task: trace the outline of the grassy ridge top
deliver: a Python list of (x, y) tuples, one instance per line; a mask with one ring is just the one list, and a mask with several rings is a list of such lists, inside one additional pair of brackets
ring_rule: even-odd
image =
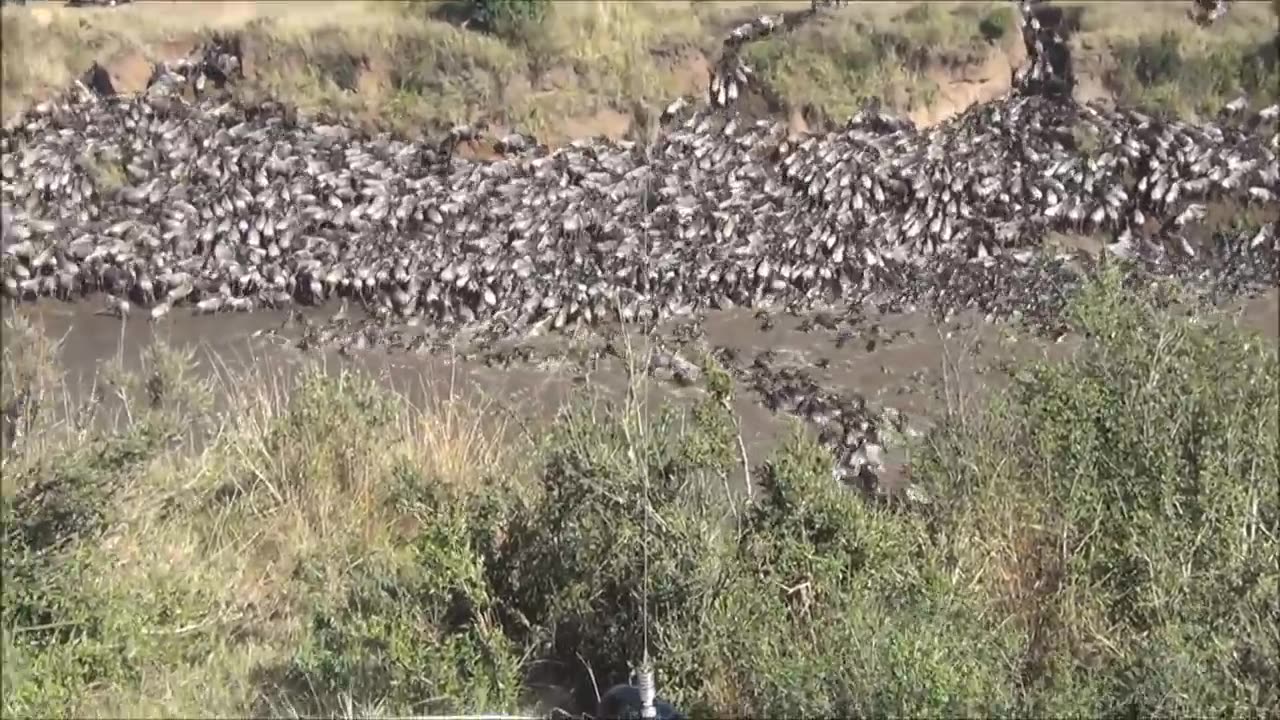
[[(312, 110), (324, 109), (411, 133), (479, 119), (531, 131), (551, 140), (646, 131), (660, 106), (680, 94), (701, 94), (725, 32), (737, 22), (762, 12), (808, 6), (806, 2), (583, 2), (550, 4), (543, 20), (497, 38), (457, 22), (458, 2), (296, 2), (142, 2), (114, 9), (69, 9), (55, 5), (4, 8), (3, 98), (6, 116), (64, 86), (96, 60), (105, 63), (127, 88), (144, 85), (149, 61), (176, 56), (212, 31), (235, 32), (245, 42), (249, 82), (241, 89), (248, 95), (273, 95)], [(813, 118), (844, 118), (869, 96), (924, 121), (934, 120), (1007, 86), (1008, 71), (1023, 54), (1006, 3), (974, 3), (856, 3), (798, 31), (751, 46), (748, 55), (783, 105), (771, 111)], [(1275, 96), (1275, 55), (1264, 46), (1275, 37), (1275, 22), (1265, 4), (1241, 3), (1215, 28), (1199, 29), (1185, 18), (1185, 2), (1080, 3), (1080, 28), (1074, 39), (1087, 94), (1162, 106), (1186, 115), (1208, 111), (1239, 92)]]

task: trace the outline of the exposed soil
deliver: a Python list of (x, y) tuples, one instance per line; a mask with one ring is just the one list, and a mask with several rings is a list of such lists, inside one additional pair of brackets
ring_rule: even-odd
[[(129, 95), (143, 92), (146, 88), (153, 71), (153, 63), (141, 54), (136, 52), (130, 52), (99, 65), (105, 73), (115, 93)], [(168, 58), (161, 59), (172, 61), (189, 54), (190, 50), (185, 53), (180, 53)]]
[[(974, 105), (997, 98), (1009, 91), (1012, 69), (1023, 61), (1025, 53), (1019, 42), (994, 44), (980, 63), (934, 63), (924, 74), (938, 89), (932, 102), (906, 113), (918, 126), (925, 127), (940, 123)], [(116, 93), (127, 95), (144, 91), (156, 62), (171, 62), (189, 55), (202, 39), (194, 33), (175, 37), (145, 52), (138, 50), (124, 51), (99, 63)], [(619, 106), (553, 119), (541, 140), (552, 147), (583, 138), (604, 136), (615, 140), (627, 137), (635, 122), (634, 109)], [(351, 76), (341, 85), (350, 92), (367, 100), (363, 107), (374, 107), (393, 90), (394, 59), (381, 54), (341, 59), (352, 68), (340, 76)], [(712, 61), (702, 50), (692, 46), (654, 50), (667, 59), (676, 95), (702, 97), (709, 81)], [(787, 122), (793, 132), (799, 133), (828, 123), (822, 108), (784, 107), (779, 99), (761, 96), (744, 98), (739, 107), (748, 117), (772, 117)], [(510, 77), (503, 82), (504, 105), (533, 92), (567, 92), (580, 85), (573, 67), (558, 66), (541, 71), (536, 78)], [(280, 72), (281, 67), (326, 61), (321, 57), (277, 56), (255, 42), (251, 33), (240, 33), (243, 51), (242, 66), (249, 87), (253, 87), (263, 72)], [(1102, 79), (1083, 72), (1079, 81), (1081, 101), (1108, 95)], [(358, 120), (377, 125), (380, 119), (365, 112)], [(248, 12), (235, 2), (231, 12)], [(462, 153), (477, 152), (472, 148), (461, 148)]]
[(614, 140), (622, 139), (631, 129), (633, 117), (613, 109), (606, 108), (588, 116), (569, 116), (559, 123), (555, 137), (549, 141), (553, 143), (556, 138), (562, 138), (566, 141), (583, 138), (604, 137)]
[(910, 119), (919, 126), (930, 126), (944, 121), (962, 112), (975, 104), (994, 100), (1010, 91), (1013, 71), (1025, 61), (1025, 51), (1020, 45), (1005, 48), (994, 47), (981, 64), (953, 68), (936, 67), (926, 73), (927, 78), (938, 86), (938, 95), (932, 103), (909, 114)]

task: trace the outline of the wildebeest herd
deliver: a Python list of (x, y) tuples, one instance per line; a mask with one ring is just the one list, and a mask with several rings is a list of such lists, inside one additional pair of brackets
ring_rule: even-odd
[[(1274, 285), (1278, 248), (1273, 224), (1239, 227), (1204, 238), (1190, 233), (1215, 206), (1276, 208), (1278, 108), (1229, 104), (1215, 123), (1188, 123), (1076, 102), (1051, 81), (1064, 70), (1024, 13), (1034, 72), (1022, 72), (1013, 93), (925, 130), (869, 107), (832, 132), (794, 136), (784, 123), (740, 117), (720, 75), (703, 110), (682, 99), (668, 108), (660, 135), (651, 143), (583, 139), (552, 151), (519, 134), (497, 140), (502, 158), (476, 161), (455, 150), (476, 133), (461, 127), (442, 143), (397, 139), (298, 114), (274, 102), (246, 107), (217, 90), (238, 72), (233, 46), (216, 44), (191, 62), (157, 68), (150, 90), (136, 97), (104, 97), (82, 85), (65, 97), (38, 105), (0, 135), (4, 294), (13, 299), (107, 297), (114, 313), (158, 319), (180, 308), (211, 312), (322, 303), (337, 296), (368, 309), (369, 321), (325, 338), (362, 347), (386, 339), (388, 326), (416, 327), (416, 334), (395, 333), (408, 347), (464, 329), (492, 337), (620, 320), (642, 326), (718, 307), (922, 307), (945, 311), (969, 307), (1047, 317), (1072, 277), (1065, 258), (1042, 251), (1050, 233), (1103, 235), (1111, 252), (1149, 271), (1207, 270), (1234, 289)], [(848, 455), (864, 452), (862, 441), (842, 445)]]
[(498, 323), (513, 331), (542, 324), (558, 327), (603, 319), (650, 320), (712, 307), (781, 304), (793, 307), (900, 295), (938, 266), (1032, 264), (1048, 232), (1103, 234), (1117, 253), (1190, 262), (1236, 251), (1235, 263), (1267, 283), (1276, 249), (1268, 226), (1225, 241), (1226, 248), (1196, 247), (1181, 233), (1214, 203), (1275, 204), (1277, 106), (1256, 111), (1231, 105), (1223, 122), (1193, 125), (1036, 94), (1012, 94), (924, 131), (874, 110), (860, 113), (838, 131), (792, 138), (782, 123), (739, 119), (730, 111), (670, 112), (663, 133), (651, 145), (584, 139), (554, 151), (512, 138), (506, 156), (493, 162), (464, 159), (443, 145), (364, 134), (342, 125), (300, 118), (278, 105), (186, 100), (165, 89), (176, 79), (204, 85), (206, 74), (225, 76), (226, 61), (186, 67), (190, 79), (167, 67), (147, 95), (103, 99), (88, 93), (42, 104), (0, 137), (4, 223), (3, 291), (11, 297), (77, 297), (100, 290), (157, 317), (182, 304), (206, 311), (321, 302), (338, 294), (364, 303), (377, 318), (420, 318), (437, 327)]

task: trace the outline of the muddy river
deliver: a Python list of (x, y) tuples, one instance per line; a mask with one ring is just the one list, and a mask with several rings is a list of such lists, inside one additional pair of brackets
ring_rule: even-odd
[[(154, 323), (136, 319), (125, 321), (99, 313), (92, 303), (47, 303), (3, 307), (3, 313), (22, 312), (51, 338), (60, 338), (60, 355), (73, 404), (81, 401), (103, 370), (116, 361), (136, 370), (148, 346), (156, 340), (195, 351), (197, 374), (236, 378), (254, 375), (288, 379), (315, 361), (332, 370), (351, 368), (372, 373), (416, 403), (438, 402), (452, 397), (484, 409), (485, 420), (504, 433), (534, 437), (570, 399), (585, 397), (621, 400), (628, 386), (628, 363), (608, 348), (627, 348), (638, 363), (648, 358), (649, 338), (601, 330), (521, 341), (518, 354), (510, 347), (471, 348), (463, 344), (431, 353), (390, 352), (379, 348), (361, 351), (299, 350), (289, 334), (286, 311), (194, 316), (179, 312)], [(1069, 337), (1057, 342), (1037, 338), (1011, 325), (966, 315), (941, 323), (922, 313), (864, 317), (856, 327), (818, 315), (762, 317), (748, 310), (710, 312), (694, 334), (689, 326), (669, 325), (655, 334), (663, 347), (695, 362), (709, 350), (746, 364), (764, 355), (777, 367), (802, 369), (820, 388), (865, 396), (869, 409), (891, 408), (906, 414), (911, 428), (923, 431), (953, 403), (970, 400), (1005, 381), (1007, 362), (1068, 354), (1077, 342)], [(740, 385), (735, 401), (748, 457), (753, 465), (764, 460), (793, 420), (786, 413), (770, 411), (760, 393)], [(1280, 339), (1280, 291), (1236, 303), (1228, 310), (1239, 324)], [(667, 402), (685, 406), (703, 396), (702, 382), (655, 371), (646, 384), (649, 408)], [(881, 479), (891, 485), (908, 458), (891, 449)], [(331, 307), (307, 311), (319, 321), (334, 313)]]

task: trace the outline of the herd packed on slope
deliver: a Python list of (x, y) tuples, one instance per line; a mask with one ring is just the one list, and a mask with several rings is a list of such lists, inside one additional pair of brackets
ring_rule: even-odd
[[(106, 293), (113, 313), (158, 319), (180, 305), (211, 312), (322, 303), (337, 296), (366, 307), (372, 319), (349, 332), (313, 330), (308, 336), (364, 348), (393, 336), (409, 348), (467, 329), (492, 338), (619, 320), (645, 326), (714, 308), (923, 307), (945, 312), (976, 306), (990, 312), (1048, 315), (1071, 277), (1066, 259), (1042, 252), (1050, 233), (1104, 235), (1112, 252), (1156, 271), (1210, 271), (1236, 288), (1274, 285), (1279, 249), (1273, 223), (1215, 234), (1207, 244), (1190, 232), (1218, 204), (1276, 210), (1278, 106), (1254, 110), (1233, 102), (1216, 122), (1192, 125), (1071, 100), (1070, 59), (1060, 36), (1026, 4), (1021, 11), (1030, 62), (1017, 76), (1015, 91), (924, 131), (869, 106), (836, 131), (793, 137), (784, 123), (742, 118), (731, 107), (750, 77), (735, 52), (755, 31), (741, 29), (712, 81), (707, 108), (682, 99), (668, 107), (658, 139), (648, 144), (585, 139), (552, 151), (521, 135), (500, 140), (505, 156), (484, 162), (456, 156), (453, 148), (476, 133), (461, 127), (440, 144), (400, 140), (302, 116), (277, 104), (242, 106), (217, 91), (239, 71), (234, 45), (215, 44), (193, 61), (158, 67), (150, 90), (137, 97), (104, 96), (82, 85), (65, 98), (38, 106), (0, 136), (0, 206), (4, 227), (0, 274), (5, 296), (21, 300)], [(850, 468), (866, 457), (868, 423), (859, 409), (812, 411), (834, 426)]]
[[(100, 98), (91, 93), (43, 104), (0, 138), (4, 224), (3, 284), (6, 295), (77, 297), (99, 289), (157, 317), (182, 303), (204, 310), (321, 302), (338, 294), (362, 302), (379, 318), (421, 318), (431, 325), (465, 326), (487, 321), (515, 329), (611, 319), (654, 320), (714, 307), (776, 305), (803, 307), (907, 290), (930, 264), (1028, 262), (1050, 232), (1105, 234), (1118, 253), (1191, 260), (1210, 251), (1186, 240), (1182, 228), (1203, 218), (1212, 202), (1275, 205), (1277, 106), (1254, 112), (1233, 104), (1223, 122), (1194, 125), (1032, 93), (1014, 93), (925, 131), (874, 110), (862, 111), (838, 131), (792, 138), (783, 123), (737, 119), (733, 111), (670, 109), (663, 134), (651, 145), (584, 139), (552, 152), (541, 146), (514, 149), (495, 162), (461, 159), (436, 145), (361, 134), (349, 128), (297, 117), (276, 104), (248, 107), (211, 100), (187, 102), (169, 88), (182, 80), (198, 86), (235, 68), (223, 51), (195, 66), (161, 69), (152, 90), (143, 96)], [(1265, 226), (1229, 243), (1256, 258), (1264, 280), (1275, 252), (1274, 232)]]

